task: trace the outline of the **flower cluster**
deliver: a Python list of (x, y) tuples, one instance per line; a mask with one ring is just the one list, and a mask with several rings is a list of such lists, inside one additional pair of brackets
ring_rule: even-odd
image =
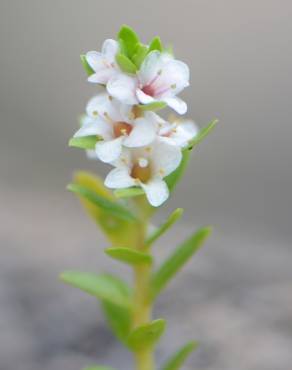
[(89, 51), (83, 58), (83, 63), (89, 75), (88, 81), (102, 86), (103, 91), (89, 101), (86, 108), (86, 114), (82, 120), (80, 129), (75, 133), (74, 138), (95, 138), (94, 145), (94, 151), (91, 150), (90, 155), (114, 167), (105, 178), (105, 186), (114, 189), (133, 187), (142, 187), (150, 204), (156, 207), (162, 204), (169, 197), (169, 191), (164, 178), (174, 171), (180, 164), (182, 157), (182, 151), (197, 134), (198, 130), (193, 121), (177, 119), (165, 120), (154, 112), (167, 106), (180, 115), (185, 114), (187, 110), (187, 104), (177, 96), (183, 89), (189, 85), (189, 69), (186, 64), (174, 58), (171, 52), (162, 47), (159, 38), (155, 38), (150, 45), (143, 45), (129, 27), (123, 27), (118, 36), (118, 41), (108, 39), (103, 44), (101, 52)]

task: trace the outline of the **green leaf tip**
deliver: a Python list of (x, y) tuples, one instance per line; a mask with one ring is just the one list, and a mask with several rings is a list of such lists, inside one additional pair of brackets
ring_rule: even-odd
[(152, 263), (152, 256), (146, 253), (138, 251), (133, 249), (122, 247), (114, 247), (110, 248), (107, 248), (105, 251), (106, 254), (115, 259), (128, 264), (131, 265), (141, 265), (146, 264), (148, 265)]
[(175, 353), (174, 353), (162, 368), (161, 370), (179, 370), (186, 360), (191, 353), (195, 350), (196, 350), (199, 344), (195, 341), (193, 341), (188, 343), (182, 347)]
[(100, 275), (96, 275), (91, 273), (87, 273), (75, 271), (66, 271), (60, 274), (60, 279), (64, 282), (102, 300), (107, 301), (121, 307), (128, 308), (130, 305), (130, 300), (129, 298), (130, 292), (128, 288), (125, 283), (113, 276), (106, 274)]
[(161, 236), (177, 221), (182, 217), (184, 211), (182, 208), (178, 208), (173, 212), (171, 214), (163, 224), (152, 233), (146, 241), (146, 245), (149, 246), (151, 245)]
[(210, 227), (205, 227), (200, 229), (184, 242), (176, 248), (174, 252), (170, 256), (158, 269), (153, 275), (151, 281), (151, 285), (152, 297), (155, 298), (165, 287), (172, 278), (200, 248), (203, 244), (207, 237), (211, 234), (212, 228)]
[(127, 342), (130, 349), (134, 350), (139, 350), (145, 348), (152, 347), (161, 337), (165, 330), (166, 324), (165, 320), (161, 319), (158, 319), (148, 323), (140, 326), (133, 330), (130, 334)]
[(137, 70), (136, 66), (128, 57), (121, 53), (120, 53), (116, 55), (116, 60), (122, 71), (123, 71), (130, 74), (135, 74)]
[(162, 109), (166, 107), (168, 105), (164, 102), (162, 101), (158, 101), (156, 102), (155, 102), (143, 105), (138, 105), (139, 108), (143, 111), (147, 111), (149, 110), (153, 111), (157, 111)]
[(218, 122), (218, 119), (214, 119), (205, 127), (201, 129), (197, 135), (195, 136), (193, 140), (192, 139), (186, 149), (190, 150), (192, 149), (202, 141), (210, 132), (214, 129)]
[(97, 205), (105, 211), (121, 219), (128, 221), (136, 221), (136, 217), (126, 208), (120, 204), (114, 201), (108, 199), (96, 193), (90, 189), (80, 185), (74, 184), (69, 184), (67, 187), (68, 190), (73, 192), (84, 198), (92, 203)]
[(95, 146), (98, 140), (98, 137), (94, 135), (90, 135), (92, 136), (80, 137), (72, 137), (69, 141), (68, 145), (70, 146), (68, 147), (74, 147), (84, 149), (95, 149)]
[(81, 62), (84, 69), (87, 75), (90, 76), (96, 72), (91, 68), (86, 59), (86, 55), (82, 54), (83, 55), (80, 55)]
[(144, 195), (145, 193), (143, 189), (138, 187), (134, 187), (130, 188), (117, 189), (114, 191), (114, 195), (118, 198), (126, 198), (140, 196), (140, 195)]
[(155, 36), (157, 37), (154, 37), (150, 43), (148, 53), (152, 51), (157, 50), (161, 52), (163, 49), (163, 48), (160, 37), (159, 36)]
[(126, 49), (124, 51), (126, 55), (130, 58), (131, 58), (134, 53), (136, 46), (139, 42), (139, 38), (135, 31), (130, 27), (126, 25), (123, 25), (118, 33), (118, 38), (119, 42), (121, 39), (122, 43), (122, 48)]

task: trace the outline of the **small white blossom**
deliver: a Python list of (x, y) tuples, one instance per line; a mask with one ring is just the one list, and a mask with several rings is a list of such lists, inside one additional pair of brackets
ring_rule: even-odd
[(169, 191), (166, 182), (162, 179), (173, 172), (180, 164), (182, 157), (181, 149), (177, 146), (170, 143), (164, 138), (158, 137), (156, 141), (149, 146), (137, 149), (124, 149), (118, 161), (112, 164), (116, 167), (107, 176), (105, 180), (105, 185), (110, 188), (116, 189), (121, 188), (126, 188), (134, 186), (139, 186), (143, 188), (149, 203), (156, 208), (166, 201), (169, 196)]
[(108, 94), (102, 93), (90, 100), (87, 106), (87, 117), (83, 122), (82, 127), (75, 133), (74, 137), (81, 137), (97, 135), (101, 140), (96, 143), (95, 151), (98, 158), (102, 161), (108, 163), (115, 161), (120, 156), (123, 146), (130, 148), (142, 147), (150, 144), (155, 140), (158, 129), (156, 115), (152, 112), (145, 112), (144, 116), (136, 118), (133, 113), (133, 107), (128, 105), (122, 104), (109, 96)]
[(113, 96), (122, 102), (128, 104), (147, 104), (159, 101), (164, 102), (178, 113), (183, 115), (187, 110), (187, 106), (185, 102), (176, 96), (186, 87), (189, 85), (189, 67), (184, 63), (175, 59), (169, 54), (156, 51), (152, 51), (145, 59), (142, 64), (137, 76), (131, 76), (123, 74), (116, 74), (109, 82), (107, 86), (109, 94)]
[(110, 79), (118, 73), (120, 73), (115, 57), (119, 49), (119, 46), (117, 41), (110, 39), (104, 41), (101, 52), (91, 51), (87, 52), (86, 56), (86, 60), (89, 65), (94, 71), (94, 73), (88, 77), (88, 81), (91, 82), (106, 85)]

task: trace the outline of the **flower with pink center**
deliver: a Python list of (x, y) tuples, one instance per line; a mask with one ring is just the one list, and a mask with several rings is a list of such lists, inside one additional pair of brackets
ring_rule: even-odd
[(127, 104), (149, 104), (155, 102), (163, 102), (180, 114), (184, 114), (187, 110), (187, 106), (185, 102), (176, 96), (186, 87), (189, 85), (189, 67), (184, 63), (175, 59), (169, 54), (157, 51), (152, 51), (144, 60), (139, 71), (136, 76), (131, 76), (123, 74), (116, 74), (108, 83), (107, 88), (110, 95)]

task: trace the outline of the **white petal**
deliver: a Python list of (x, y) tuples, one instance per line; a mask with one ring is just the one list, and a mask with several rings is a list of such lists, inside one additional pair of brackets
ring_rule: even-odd
[(74, 137), (84, 137), (93, 135), (97, 135), (102, 137), (103, 138), (107, 138), (110, 134), (110, 130), (109, 125), (102, 120), (100, 119), (93, 119), (89, 117), (86, 118), (88, 119), (83, 119), (82, 125), (80, 129), (74, 134)]
[(95, 73), (89, 76), (88, 79), (89, 82), (101, 84), (105, 85), (109, 80), (112, 76), (116, 74), (116, 71), (112, 68), (102, 68)]
[(108, 174), (105, 180), (105, 185), (109, 188), (117, 189), (120, 188), (125, 188), (133, 186), (136, 184), (134, 179), (130, 176), (127, 168), (115, 168)]
[(137, 89), (136, 92), (137, 99), (138, 99), (141, 104), (148, 104), (153, 102), (154, 100), (155, 102), (154, 98), (144, 93), (141, 89)]
[(137, 83), (136, 78), (121, 74), (117, 74), (110, 79), (107, 85), (107, 90), (109, 94), (121, 102), (127, 104), (136, 104), (138, 103), (137, 99), (135, 95), (136, 85)]
[[(171, 87), (171, 88), (167, 93), (166, 91), (165, 96), (173, 96), (177, 94), (182, 91), (185, 87), (189, 86), (189, 82), (190, 74), (188, 66), (184, 63), (178, 60), (171, 60), (163, 67), (162, 72), (159, 78), (159, 85)], [(164, 95), (162, 94), (161, 99)]]
[(116, 122), (119, 121), (124, 121), (124, 116), (121, 112), (121, 104), (117, 101), (115, 100), (106, 93), (102, 93), (98, 95), (89, 100), (89, 101), (86, 108), (87, 114), (92, 117), (96, 117), (98, 115), (106, 119), (105, 114), (106, 113), (110, 119), (110, 121)]
[(103, 55), (99, 52), (94, 51), (90, 51), (86, 53), (86, 60), (90, 67), (95, 71), (97, 71), (104, 67), (104, 59)]
[(137, 119), (136, 119), (134, 123), (134, 126), (129, 136), (124, 140), (123, 144), (128, 147), (132, 148), (145, 146), (148, 145), (154, 141), (156, 137), (156, 128), (153, 122), (146, 119), (146, 118), (142, 117)]
[(166, 139), (162, 138), (158, 138), (154, 145), (153, 156), (153, 163), (155, 168), (155, 172), (157, 176), (164, 177), (168, 175), (174, 171), (179, 165), (181, 161), (182, 157), (181, 148), (175, 145), (171, 144), (167, 138)]
[(187, 111), (187, 104), (181, 99), (177, 97), (173, 97), (169, 98), (164, 98), (163, 100), (166, 104), (177, 112), (177, 113), (182, 115), (186, 113)]
[(156, 77), (158, 73), (163, 67), (171, 58), (171, 56), (170, 55), (166, 53), (162, 53), (158, 51), (152, 51), (152, 52), (148, 54), (146, 58), (144, 60), (140, 68), (139, 75), (139, 79), (140, 81), (143, 86), (148, 84), (149, 83)]
[(159, 206), (167, 200), (169, 196), (169, 190), (166, 184), (163, 180), (159, 179), (154, 179), (145, 184), (141, 183), (141, 187), (145, 190), (146, 196), (149, 202), (152, 206), (157, 207)]
[(112, 39), (108, 39), (104, 41), (102, 48), (102, 53), (106, 58), (109, 62), (115, 62), (115, 57), (119, 49), (119, 47), (118, 42)]
[(179, 122), (175, 128), (175, 130), (171, 133), (170, 137), (174, 142), (177, 145), (181, 147), (185, 147), (188, 143), (191, 140), (197, 135), (199, 131), (198, 127), (194, 122), (190, 120), (185, 120), (187, 121)]
[(98, 158), (102, 161), (106, 163), (109, 163), (114, 161), (120, 156), (122, 149), (122, 143), (123, 137), (119, 137), (119, 138), (113, 140), (97, 142), (95, 148), (96, 153)]

